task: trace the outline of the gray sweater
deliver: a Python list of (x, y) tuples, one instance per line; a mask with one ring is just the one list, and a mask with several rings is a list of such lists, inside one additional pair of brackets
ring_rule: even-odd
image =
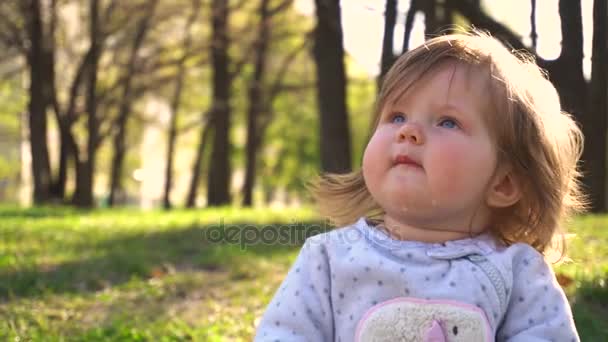
[(468, 239), (450, 241), (440, 244), (396, 240), (368, 224), (363, 217), (356, 224), (308, 238), (289, 272), (267, 308), (258, 326), (255, 341), (352, 341), (359, 321), (371, 307), (394, 298), (407, 297), (431, 300), (449, 300), (477, 306), (483, 310), (497, 341), (579, 341), (568, 302), (551, 269), (540, 253), (524, 243), (505, 247), (498, 244), (487, 234)]

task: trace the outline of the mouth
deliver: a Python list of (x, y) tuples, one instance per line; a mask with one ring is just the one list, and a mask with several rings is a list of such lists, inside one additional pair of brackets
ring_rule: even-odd
[(415, 167), (419, 168), (423, 167), (417, 162), (412, 159), (406, 155), (399, 155), (394, 159), (394, 164), (395, 166), (400, 165), (406, 165)]

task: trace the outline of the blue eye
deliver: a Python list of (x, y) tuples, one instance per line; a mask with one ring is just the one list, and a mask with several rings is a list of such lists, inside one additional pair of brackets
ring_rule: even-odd
[(447, 119), (442, 119), (439, 124), (440, 127), (448, 128), (450, 129), (459, 127), (457, 122), (456, 121), (452, 119), (446, 118)]
[(402, 123), (406, 121), (405, 115), (401, 113), (396, 113), (392, 116), (391, 121), (393, 123)]

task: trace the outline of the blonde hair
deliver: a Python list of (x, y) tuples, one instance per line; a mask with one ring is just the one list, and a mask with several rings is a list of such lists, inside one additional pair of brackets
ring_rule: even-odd
[[(519, 183), (522, 191), (522, 197), (514, 206), (494, 211), (490, 230), (496, 237), (507, 245), (519, 242), (527, 243), (542, 253), (549, 247), (561, 224), (574, 213), (584, 210), (584, 199), (578, 179), (580, 175), (577, 164), (582, 152), (583, 135), (569, 113), (561, 111), (557, 92), (546, 76), (534, 62), (533, 58), (523, 53), (510, 51), (489, 35), (478, 31), (467, 34), (454, 34), (437, 37), (399, 57), (385, 77), (377, 100), (371, 132), (375, 130), (383, 107), (388, 102), (406, 92), (411, 85), (443, 62), (454, 61), (478, 70), (487, 71), (490, 101), (494, 114), (485, 118), (498, 150), (498, 162), (510, 165), (512, 174)], [(373, 199), (366, 186), (361, 169), (347, 174), (322, 174), (309, 185), (319, 209), (320, 213), (337, 226), (352, 224), (362, 215), (378, 223), (382, 221), (384, 211)]]

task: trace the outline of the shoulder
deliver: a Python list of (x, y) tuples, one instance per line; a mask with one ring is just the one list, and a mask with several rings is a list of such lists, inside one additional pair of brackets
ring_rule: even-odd
[(347, 226), (339, 227), (327, 232), (318, 234), (307, 238), (304, 244), (303, 249), (324, 253), (330, 251), (350, 250), (353, 246), (362, 242), (365, 238), (361, 226), (366, 224), (363, 217), (356, 222)]
[(527, 244), (523, 243), (517, 243), (508, 247), (513, 264), (516, 268), (518, 267), (527, 266), (533, 263), (536, 264), (547, 264), (546, 260), (542, 254), (531, 246)]
[(508, 273), (511, 273), (513, 277), (517, 277), (517, 274), (533, 272), (550, 272), (551, 267), (545, 259), (543, 255), (531, 246), (524, 243), (516, 243), (509, 246), (503, 247), (498, 247), (493, 254), (493, 258), (499, 263), (504, 266)]

